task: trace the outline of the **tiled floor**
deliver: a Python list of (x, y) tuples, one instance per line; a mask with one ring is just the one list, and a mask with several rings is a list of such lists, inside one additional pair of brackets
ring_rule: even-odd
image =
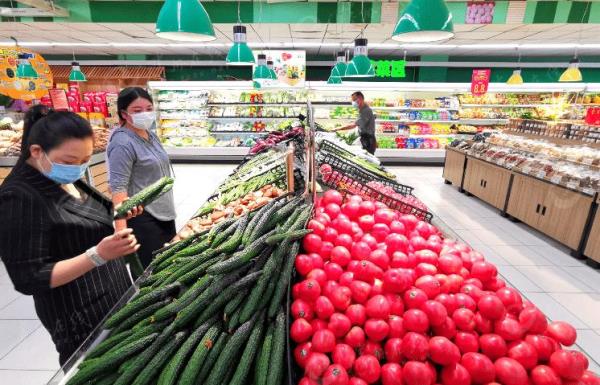
[[(578, 331), (578, 348), (588, 354), (592, 370), (600, 373), (600, 272), (569, 256), (565, 249), (551, 240), (521, 224), (514, 223), (499, 216), (496, 210), (472, 197), (467, 197), (457, 191), (455, 187), (444, 185), (441, 176), (441, 167), (397, 167), (392, 169), (399, 177), (399, 181), (415, 186), (415, 192), (446, 225), (465, 241), (481, 252), (496, 265), (504, 278), (527, 298), (543, 310), (550, 319), (569, 321)], [(48, 334), (37, 319), (31, 299), (14, 291), (3, 265), (0, 262), (0, 384), (21, 385), (44, 385), (58, 368), (58, 356)], [(178, 229), (209, 196), (219, 182), (232, 171), (234, 165), (175, 165), (177, 180), (175, 188), (175, 196), (178, 213)]]

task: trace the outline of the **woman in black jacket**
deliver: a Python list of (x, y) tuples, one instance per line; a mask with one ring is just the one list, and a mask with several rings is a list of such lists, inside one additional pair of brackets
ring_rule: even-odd
[[(0, 256), (16, 289), (24, 294), (33, 296), (37, 314), (54, 341), (63, 365), (108, 313), (131, 285), (131, 280), (121, 257), (137, 251), (139, 246), (130, 228), (114, 233), (112, 204), (97, 191), (81, 180), (93, 152), (93, 132), (88, 122), (74, 113), (64, 112), (45, 113), (35, 110), (28, 117), (23, 139), (21, 158), (0, 188)], [(130, 217), (139, 213), (142, 208), (136, 208)], [(35, 119), (34, 112), (39, 119), (29, 127)]]

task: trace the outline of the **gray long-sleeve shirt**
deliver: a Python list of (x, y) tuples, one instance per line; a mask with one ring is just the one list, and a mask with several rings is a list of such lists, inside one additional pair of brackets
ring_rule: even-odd
[(359, 109), (359, 118), (355, 123), (358, 127), (360, 136), (375, 136), (375, 116), (372, 110), (368, 105), (364, 104), (362, 108)]
[[(107, 155), (109, 179), (109, 185), (113, 193), (126, 192), (130, 197), (164, 176), (171, 176), (171, 170), (169, 158), (155, 133), (149, 131), (149, 140), (145, 140), (134, 132), (124, 127), (114, 129), (107, 148)], [(145, 210), (159, 220), (164, 221), (174, 220), (176, 216), (173, 193), (171, 190), (147, 206)]]

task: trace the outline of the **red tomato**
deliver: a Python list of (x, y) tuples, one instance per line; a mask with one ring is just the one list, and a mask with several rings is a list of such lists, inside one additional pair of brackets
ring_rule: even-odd
[(329, 358), (325, 354), (316, 352), (312, 352), (309, 356), (305, 368), (305, 376), (313, 380), (317, 380), (321, 378), (324, 372), (326, 371), (330, 364)]
[(349, 385), (369, 385), (363, 379), (356, 377), (351, 377), (350, 380)]
[[(483, 284), (479, 279), (473, 278), (469, 278), (464, 280), (464, 284), (467, 285), (473, 285), (480, 289), (483, 289)], [(464, 292), (468, 294), (470, 293), (466, 292)]]
[(549, 362), (549, 366), (561, 377), (566, 380), (579, 380), (585, 371), (585, 358), (582, 358), (582, 353), (571, 350), (556, 350), (551, 356)]
[[(385, 297), (390, 305), (390, 315), (396, 315), (401, 316), (404, 312), (404, 303), (401, 295), (397, 294), (387, 293)], [(384, 285), (383, 281), (382, 280), (382, 285)], [(385, 287), (383, 289), (385, 292)]]
[(297, 299), (292, 303), (291, 307), (292, 317), (295, 319), (300, 318), (304, 318), (308, 320), (312, 320), (314, 315), (311, 305), (307, 302), (301, 299)]
[(460, 308), (456, 310), (452, 313), (452, 318), (455, 323), (457, 328), (464, 331), (473, 331), (475, 328), (475, 314), (470, 310), (466, 308)]
[(339, 286), (334, 289), (330, 298), (329, 299), (336, 309), (344, 312), (351, 303), (351, 299), (352, 295), (351, 290), (347, 287), (343, 286)]
[(557, 343), (549, 337), (542, 335), (527, 335), (524, 340), (535, 348), (540, 362), (547, 362), (554, 351), (558, 349)]
[(496, 277), (485, 283), (484, 288), (486, 290), (495, 292), (505, 287), (506, 287), (506, 282), (500, 278)]
[(312, 253), (308, 255), (311, 259), (313, 267), (313, 268), (322, 269), (324, 268), (324, 262), (322, 257), (317, 253)]
[(360, 216), (367, 215), (372, 215), (374, 214), (376, 210), (376, 206), (374, 202), (370, 201), (364, 201), (360, 203), (359, 210), (359, 214)]
[(323, 375), (322, 381), (322, 385), (348, 385), (349, 381), (349, 377), (345, 368), (338, 364), (334, 364), (329, 366)]
[(424, 302), (428, 300), (427, 294), (422, 290), (417, 288), (413, 288), (408, 290), (404, 294), (404, 301), (407, 309), (411, 309), (420, 308)]
[(493, 325), (492, 321), (484, 317), (479, 312), (475, 314), (474, 322), (475, 320), (475, 330), (480, 334), (485, 334), (493, 332)]
[(313, 333), (319, 330), (323, 330), (328, 328), (328, 323), (323, 320), (319, 319), (313, 319), (310, 323), (312, 327)]
[[(435, 276), (437, 273), (437, 269), (434, 265), (427, 263), (420, 263), (414, 268), (416, 277), (420, 277), (428, 275), (431, 276)], [(441, 283), (440, 281), (440, 285), (441, 287)]]
[(402, 374), (403, 380), (405, 385), (431, 385), (434, 383), (435, 379), (431, 371), (427, 365), (421, 362), (415, 361), (408, 361), (403, 368)]
[(337, 218), (332, 221), (332, 224), (337, 231), (340, 235), (344, 234), (349, 235), (351, 240), (351, 234), (353, 234), (353, 228), (352, 223), (349, 219), (345, 218), (343, 218), (341, 213)]
[(308, 302), (312, 302), (316, 300), (320, 296), (321, 290), (319, 283), (317, 281), (309, 279), (305, 279), (299, 283), (299, 298), (300, 298)]
[(322, 293), (320, 293), (324, 296), (326, 296), (329, 298), (332, 294), (334, 289), (340, 286), (337, 281), (330, 280), (325, 283), (325, 284), (322, 288)]
[(300, 381), (298, 385), (319, 385), (319, 382), (318, 382), (307, 377), (303, 377)]
[(383, 223), (389, 226), (396, 218), (396, 214), (393, 210), (386, 208), (382, 208), (384, 209), (379, 209), (375, 212), (374, 216), (376, 223)]
[(332, 352), (335, 346), (336, 340), (334, 333), (328, 329), (321, 329), (323, 330), (318, 330), (313, 334), (311, 342), (312, 342), (312, 350), (316, 352), (327, 353)]
[(378, 319), (368, 319), (365, 323), (364, 329), (366, 334), (368, 338), (376, 342), (381, 341), (387, 337), (389, 333), (389, 325), (385, 321)]
[(313, 231), (313, 233), (319, 236), (321, 236), (324, 234), (325, 226), (324, 224), (314, 219), (311, 219), (308, 223), (307, 228)]
[(367, 341), (364, 345), (360, 350), (360, 355), (371, 355), (375, 357), (380, 361), (382, 361), (385, 357), (383, 348), (381, 344), (377, 342), (371, 340), (367, 340)]
[(458, 363), (460, 360), (461, 354), (459, 348), (446, 337), (438, 336), (433, 336), (429, 341), (429, 354), (432, 361), (443, 366)]
[(351, 328), (351, 322), (349, 318), (345, 315), (340, 313), (334, 313), (330, 318), (328, 328), (330, 330), (334, 333), (335, 337), (339, 338), (344, 337), (348, 333)]
[(560, 376), (551, 368), (545, 365), (539, 365), (531, 370), (530, 376), (531, 382), (535, 385), (561, 385), (562, 383)]
[(432, 328), (434, 333), (433, 334), (438, 336), (442, 336), (450, 339), (454, 338), (457, 332), (456, 327), (454, 322), (450, 317), (446, 317), (445, 322), (440, 325), (435, 326)]
[(316, 253), (320, 251), (323, 243), (322, 239), (318, 235), (311, 233), (312, 234), (308, 234), (304, 237), (303, 242), (304, 249), (310, 253)]
[(501, 384), (508, 385), (528, 385), (528, 379), (527, 372), (520, 363), (515, 360), (510, 358), (503, 357), (496, 360), (494, 364), (496, 372), (496, 378)]
[(417, 235), (413, 235), (409, 234), (409, 243), (415, 251), (422, 250), (426, 249), (428, 247), (427, 242), (423, 237)]
[(456, 293), (455, 297), (457, 308), (465, 308), (470, 310), (474, 312), (476, 309), (476, 303), (473, 298), (472, 299), (469, 295), (462, 293)]
[(371, 249), (372, 250), (376, 249), (378, 246), (377, 240), (376, 240), (374, 236), (373, 236), (369, 233), (368, 233), (364, 235), (361, 240), (364, 242), (368, 244)]
[(386, 224), (382, 223), (375, 223), (370, 231), (371, 235), (378, 241), (376, 242), (383, 242), (390, 233), (390, 229), (389, 228)]
[(495, 380), (495, 367), (493, 362), (486, 356), (482, 354), (474, 352), (470, 352), (465, 354), (464, 354), (461, 360), (461, 364), (469, 373), (474, 384), (486, 384)]
[(547, 328), (548, 324), (547, 320), (545, 316), (538, 308), (532, 306), (523, 309), (519, 314), (519, 322), (523, 330), (529, 333), (534, 334), (541, 334), (545, 332)]
[[(403, 223), (398, 220), (395, 220), (391, 222), (389, 226), (392, 233), (398, 234), (402, 234), (402, 235), (406, 234), (406, 229)], [(408, 241), (407, 244), (408, 246)]]
[(368, 258), (369, 261), (373, 263), (380, 268), (385, 271), (389, 266), (389, 258), (387, 252), (381, 249), (376, 249), (371, 252)]
[(565, 322), (559, 321), (555, 321), (548, 324), (546, 334), (550, 337), (554, 339), (561, 344), (565, 346), (570, 346), (574, 344), (576, 340), (577, 334), (575, 328), (569, 324)]
[(536, 349), (530, 344), (524, 341), (517, 341), (510, 345), (507, 356), (517, 361), (527, 370), (531, 369), (536, 366), (538, 361), (538, 357)]
[(471, 274), (472, 278), (477, 278), (482, 282), (486, 282), (497, 276), (497, 271), (496, 267), (492, 264), (486, 261), (476, 261), (471, 267)]
[(599, 377), (594, 373), (590, 371), (585, 371), (580, 380), (584, 385), (600, 385), (600, 377)]
[(366, 310), (364, 306), (360, 304), (352, 304), (346, 309), (345, 314), (350, 321), (352, 326), (356, 325), (361, 326), (365, 324), (366, 318)]
[(396, 252), (400, 252), (405, 253), (408, 251), (409, 243), (408, 239), (404, 235), (392, 232), (392, 233), (388, 235), (385, 239), (385, 244), (387, 245), (387, 249), (390, 254), (392, 254)]
[(334, 349), (332, 355), (332, 359), (334, 363), (339, 365), (343, 367), (344, 369), (349, 370), (353, 367), (354, 362), (356, 358), (356, 354), (353, 348), (346, 344), (337, 344)]
[(313, 329), (310, 323), (306, 319), (302, 318), (297, 318), (292, 324), (290, 328), (290, 336), (296, 343), (304, 342), (311, 338), (313, 334)]
[(322, 201), (322, 205), (326, 205), (330, 203), (335, 203), (333, 204), (341, 205), (343, 201), (343, 197), (341, 193), (337, 190), (331, 189), (332, 190), (328, 190), (323, 194)]
[(362, 260), (358, 262), (355, 272), (354, 273), (356, 279), (364, 281), (368, 283), (372, 284), (375, 278), (383, 278), (383, 271), (377, 266), (371, 262), (367, 260)]
[(322, 258), (324, 260), (329, 260), (330, 256), (334, 246), (332, 242), (327, 241), (323, 241), (321, 249), (320, 248), (319, 254)]
[(424, 361), (427, 357), (429, 352), (429, 343), (427, 338), (422, 334), (412, 332), (408, 332), (402, 339), (402, 350), (403, 356), (410, 360), (420, 361)]
[(403, 318), (399, 316), (394, 315), (390, 315), (390, 316), (387, 322), (390, 328), (389, 333), (389, 338), (400, 338), (404, 336), (405, 332), (403, 324), (404, 324)]
[(462, 268), (463, 264), (462, 260), (458, 257), (452, 254), (442, 254), (438, 259), (438, 265), (441, 272), (445, 274), (458, 274)]
[(471, 377), (469, 372), (461, 365), (457, 363), (446, 366), (442, 369), (441, 374), (442, 384), (447, 385), (471, 385)]
[(386, 341), (384, 348), (385, 355), (387, 362), (401, 363), (402, 359), (402, 338), (391, 338)]
[(327, 262), (324, 266), (323, 268), (327, 276), (327, 280), (337, 281), (341, 275), (344, 271), (341, 266), (335, 263), (331, 262)]
[(353, 201), (349, 201), (342, 205), (341, 210), (342, 208), (342, 213), (343, 213), (349, 217), (350, 219), (354, 219), (358, 217), (359, 213), (360, 206), (360, 202)]
[(402, 368), (399, 364), (395, 363), (388, 363), (383, 365), (381, 369), (381, 379), (382, 385), (402, 385)]
[(420, 333), (425, 333), (429, 328), (429, 320), (425, 312), (421, 310), (417, 309), (409, 309), (404, 313), (403, 320), (404, 320), (403, 325), (405, 330)]
[(363, 215), (358, 218), (358, 223), (360, 227), (363, 231), (367, 232), (371, 230), (375, 223), (375, 218), (371, 215)]
[(384, 290), (391, 293), (404, 293), (407, 289), (411, 287), (415, 277), (413, 271), (409, 269), (396, 269), (392, 268), (384, 272), (383, 280)]
[(390, 262), (390, 267), (395, 268), (414, 268), (417, 263), (416, 257), (412, 253), (408, 256), (405, 252), (399, 251), (395, 251), (397, 252), (393, 252), (391, 261)]
[(521, 326), (518, 321), (511, 319), (506, 317), (502, 319), (495, 322), (494, 328), (494, 332), (499, 335), (507, 341), (513, 341), (517, 340), (521, 338), (523, 334), (523, 330)]
[(381, 295), (375, 295), (368, 300), (366, 304), (366, 308), (367, 316), (372, 318), (385, 319), (389, 318), (390, 312), (390, 305), (388, 301), (385, 296)]
[(456, 310), (457, 306), (455, 297), (451, 294), (447, 294), (443, 293), (435, 297), (435, 300), (440, 303), (444, 306), (448, 314), (451, 314)]
[(416, 280), (414, 285), (419, 289), (423, 290), (426, 294), (428, 298), (434, 298), (441, 293), (441, 285), (439, 281), (434, 277), (430, 275), (426, 275), (420, 277)]
[(343, 233), (344, 234), (339, 234), (334, 243), (335, 246), (342, 246), (349, 250), (350, 250), (353, 244), (353, 239), (351, 235)]
[(344, 338), (344, 342), (354, 348), (359, 348), (363, 346), (366, 340), (365, 334), (362, 328), (358, 326), (353, 326)]
[(335, 228), (327, 226), (325, 230), (322, 240), (333, 244), (339, 235), (337, 230)]
[(505, 309), (504, 305), (500, 299), (496, 295), (488, 294), (482, 296), (478, 301), (477, 305), (482, 316), (488, 319), (492, 320), (496, 320), (502, 318), (505, 313)]
[(352, 299), (356, 302), (360, 304), (364, 304), (369, 297), (371, 290), (371, 285), (365, 282), (357, 280), (355, 280), (350, 283), (350, 289), (352, 293)]
[(357, 358), (354, 364), (354, 370), (356, 375), (365, 381), (369, 384), (375, 383), (379, 380), (381, 372), (381, 368), (379, 362), (375, 356), (369, 355), (364, 355)]
[(461, 275), (457, 274), (450, 274), (449, 276), (448, 274), (445, 284), (445, 290), (449, 293), (453, 294), (459, 292), (460, 289), (464, 283), (464, 279)]
[(477, 334), (473, 332), (458, 331), (454, 338), (454, 342), (463, 354), (470, 352), (477, 352), (479, 349), (479, 343)]
[(483, 291), (477, 286), (473, 284), (466, 283), (460, 288), (460, 292), (468, 295), (472, 298), (477, 302), (482, 297), (483, 293)]
[(333, 263), (336, 263), (341, 266), (344, 267), (348, 265), (352, 258), (350, 252), (345, 247), (341, 246), (335, 246), (331, 252), (331, 254), (330, 258)]
[(339, 205), (335, 203), (328, 203), (324, 208), (324, 213), (328, 215), (332, 220), (335, 220), (341, 212), (341, 209)]
[(351, 249), (351, 255), (353, 259), (360, 260), (368, 259), (371, 253), (371, 249), (367, 243), (363, 241), (353, 243)]
[(303, 276), (305, 276), (314, 268), (312, 260), (308, 255), (304, 254), (300, 254), (296, 256), (295, 263), (295, 267), (298, 272)]
[(306, 342), (297, 346), (294, 350), (294, 354), (295, 360), (301, 368), (305, 368), (306, 364), (306, 363), (311, 352), (311, 348), (312, 344), (310, 342)]
[(314, 304), (314, 312), (318, 318), (324, 320), (328, 320), (335, 311), (334, 306), (328, 298), (324, 296), (319, 296)]
[(308, 279), (317, 281), (319, 283), (320, 287), (323, 287), (328, 279), (327, 275), (326, 275), (325, 271), (319, 268), (320, 269), (314, 269), (305, 277)]
[(331, 220), (328, 215), (324, 214), (324, 209), (322, 210), (323, 212), (319, 213), (317, 208), (316, 216), (313, 219), (321, 223), (326, 226), (330, 224)]
[(350, 271), (346, 271), (340, 276), (339, 281), (338, 281), (341, 286), (344, 286), (350, 288), (352, 283), (354, 279), (354, 273), (353, 273)]
[(446, 318), (448, 315), (446, 308), (439, 302), (432, 300), (428, 300), (421, 306), (421, 310), (425, 312), (429, 320), (430, 325), (435, 326), (440, 325), (445, 322)]
[(506, 343), (502, 337), (496, 334), (485, 334), (479, 337), (479, 345), (480, 343), (482, 353), (489, 357), (490, 359), (495, 360), (498, 358), (505, 356), (508, 350)]

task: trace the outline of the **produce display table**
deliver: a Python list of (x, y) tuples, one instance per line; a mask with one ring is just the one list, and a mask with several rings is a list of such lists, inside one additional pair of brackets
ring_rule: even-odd
[[(596, 210), (589, 234), (588, 234), (586, 247), (584, 251), (584, 255), (596, 262), (600, 263), (600, 212), (596, 207)], [(596, 205), (600, 205), (600, 195), (596, 201)]]
[(446, 155), (444, 164), (443, 175), (444, 179), (447, 184), (452, 184), (459, 187), (462, 192), (463, 184), (463, 178), (465, 170), (466, 164), (466, 155), (462, 152), (461, 152), (449, 147), (446, 150)]
[(101, 152), (103, 153), (94, 154), (91, 159), (87, 177), (89, 182), (97, 189), (108, 197), (110, 195), (109, 191), (108, 180), (108, 171), (106, 159), (106, 152)]
[(511, 171), (496, 165), (489, 163), (485, 161), (473, 158), (469, 158), (467, 162), (464, 176), (463, 189), (495, 207), (501, 210), (504, 210), (508, 193), (510, 187)]

